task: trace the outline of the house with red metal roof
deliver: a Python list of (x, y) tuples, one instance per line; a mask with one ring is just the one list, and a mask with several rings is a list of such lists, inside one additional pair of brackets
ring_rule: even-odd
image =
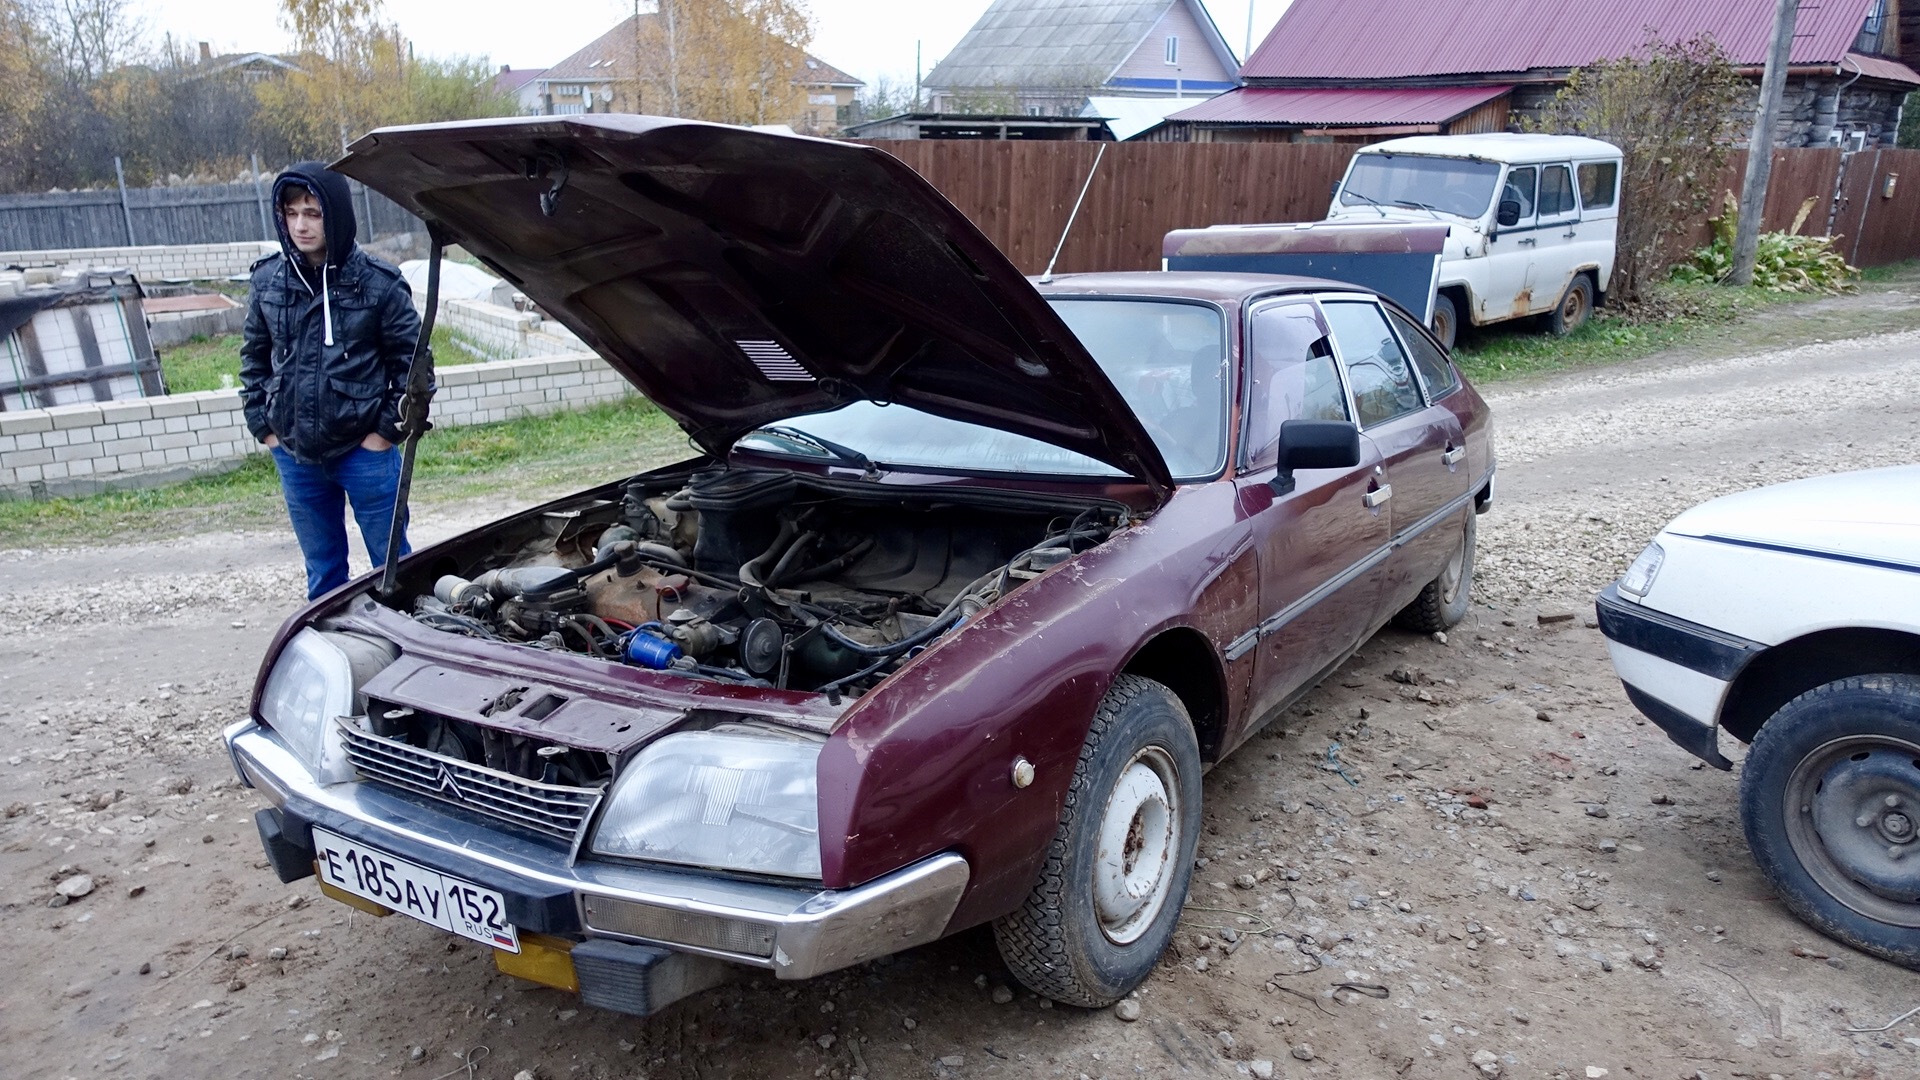
[[(1172, 115), (1142, 138), (1166, 141), (1373, 141), (1415, 133), (1481, 133), (1515, 129), (1520, 118), (1540, 111), (1577, 67), (1642, 52), (1649, 33), (1672, 43), (1709, 35), (1757, 84), (1769, 45), (1776, 0), (1378, 0), (1359, 9), (1347, 0), (1296, 0), (1239, 71), (1239, 88)], [(1787, 90), (1775, 141), (1778, 146), (1891, 146), (1906, 93), (1920, 87), (1920, 2), (1908, 0), (1911, 14), (1900, 11), (1900, 0), (1821, 0), (1800, 5), (1791, 51)]]

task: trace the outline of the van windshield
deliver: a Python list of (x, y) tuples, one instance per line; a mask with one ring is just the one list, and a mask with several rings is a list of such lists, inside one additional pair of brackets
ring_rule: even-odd
[(1497, 163), (1476, 160), (1376, 153), (1357, 155), (1338, 198), (1341, 207), (1390, 206), (1429, 209), (1470, 219), (1480, 218), (1488, 209), (1501, 168)]

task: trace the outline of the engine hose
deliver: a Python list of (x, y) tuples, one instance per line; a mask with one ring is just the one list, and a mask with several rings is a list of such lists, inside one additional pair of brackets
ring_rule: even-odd
[(849, 566), (873, 547), (877, 541), (872, 537), (867, 537), (856, 544), (846, 552), (826, 562), (796, 572), (793, 576), (793, 580), (802, 582), (819, 580), (835, 574)]
[(829, 695), (830, 699), (837, 698), (838, 691), (848, 684), (872, 675), (894, 659), (892, 655), (882, 657), (866, 667), (822, 685), (816, 692)]
[(931, 623), (920, 630), (897, 641), (877, 646), (863, 644), (846, 636), (830, 623), (821, 623), (821, 630), (828, 639), (845, 650), (861, 656), (889, 658), (932, 639), (947, 630), (962, 614), (960, 603), (966, 593), (952, 603)]
[(749, 586), (766, 587), (765, 582), (761, 575), (763, 564), (769, 563), (779, 558), (785, 551), (797, 533), (797, 528), (790, 520), (782, 520), (775, 539), (767, 550), (755, 558), (741, 565), (738, 574), (741, 583)]
[(684, 571), (689, 565), (686, 556), (676, 549), (666, 544), (648, 541), (637, 541), (632, 552), (643, 559), (648, 559), (657, 563), (662, 562), (670, 564)]
[(617, 550), (611, 550), (582, 567), (568, 571), (567, 575), (556, 579), (540, 588), (524, 590), (520, 595), (530, 598), (544, 597), (579, 585), (582, 581), (616, 565), (622, 555), (626, 553), (626, 548), (616, 546)]
[(812, 547), (820, 538), (820, 533), (810, 530), (800, 535), (787, 549), (774, 566), (766, 581), (766, 588), (775, 588), (784, 579), (786, 572), (797, 558)]

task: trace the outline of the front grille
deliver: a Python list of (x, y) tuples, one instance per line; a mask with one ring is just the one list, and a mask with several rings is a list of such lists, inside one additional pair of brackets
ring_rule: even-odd
[(541, 783), (482, 766), (432, 753), (341, 723), (341, 730), (348, 758), (364, 779), (441, 801), (570, 842), (576, 838), (603, 790)]

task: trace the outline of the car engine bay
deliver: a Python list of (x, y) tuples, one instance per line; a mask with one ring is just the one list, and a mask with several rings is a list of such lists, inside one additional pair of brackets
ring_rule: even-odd
[(1045, 570), (1101, 543), (1126, 519), (1118, 506), (955, 493), (852, 493), (815, 478), (777, 469), (707, 468), (679, 476), (642, 476), (626, 483), (617, 498), (596, 498), (578, 508), (536, 514), (492, 536), (484, 551), (440, 559), (394, 603), (420, 623), (448, 633), (576, 654), (696, 678), (767, 688), (856, 696), (922, 649)]

